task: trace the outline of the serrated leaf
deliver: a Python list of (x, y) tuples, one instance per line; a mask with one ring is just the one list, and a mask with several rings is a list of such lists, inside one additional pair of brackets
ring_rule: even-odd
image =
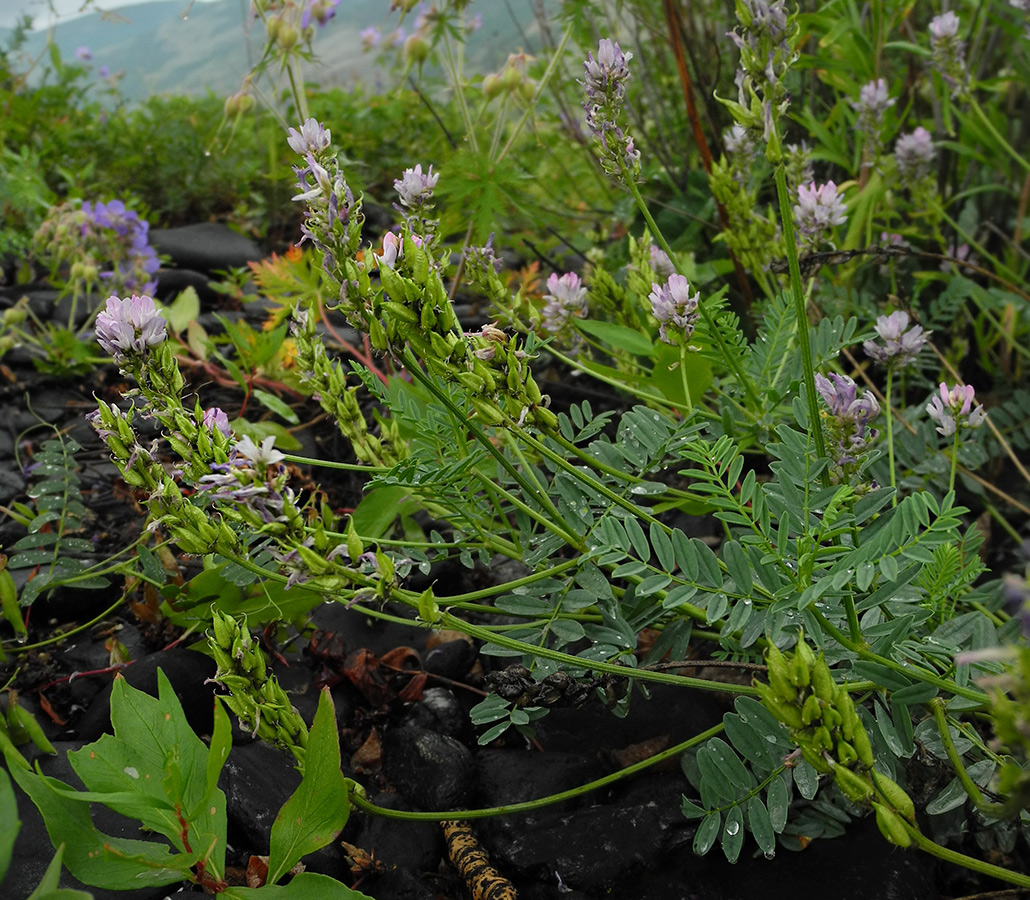
[(323, 689), (305, 750), (305, 768), (301, 783), (279, 811), (271, 831), (268, 883), (273, 883), (283, 876), (304, 856), (332, 842), (346, 824), (350, 812), (346, 780), (341, 770), (340, 748), (334, 707), (328, 689)]

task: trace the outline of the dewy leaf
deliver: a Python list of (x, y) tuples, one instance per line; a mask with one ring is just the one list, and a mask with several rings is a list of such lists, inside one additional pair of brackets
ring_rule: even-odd
[[(165, 836), (180, 851), (206, 854), (205, 864), (210, 873), (220, 877), (224, 859), (226, 826), (225, 799), (223, 792), (209, 789), (208, 750), (192, 730), (164, 673), (158, 670), (159, 695), (157, 699), (130, 687), (122, 677), (114, 681), (110, 710), (114, 735), (106, 735), (96, 742), (69, 754), (69, 760), (88, 791), (116, 795), (101, 802), (120, 813), (140, 820), (144, 826)], [(225, 741), (224, 726), (217, 739)]]
[(10, 862), (16, 837), (20, 829), (21, 824), (17, 816), (17, 808), (16, 799), (10, 783), (10, 779), (5, 770), (0, 769), (0, 822), (3, 826), (0, 830), (0, 882), (2, 882)]
[(349, 816), (349, 804), (345, 778), (342, 773), (339, 743), (334, 707), (328, 690), (323, 690), (308, 739), (305, 755), (305, 769), (303, 779), (293, 795), (284, 803), (271, 829), (268, 883), (272, 884), (286, 873), (304, 856), (330, 843), (344, 827)]
[(52, 842), (56, 846), (66, 845), (64, 864), (75, 877), (84, 883), (116, 890), (124, 890), (171, 884), (186, 880), (190, 877), (194, 854), (172, 854), (167, 846), (154, 842), (117, 838), (101, 833), (93, 824), (86, 804), (63, 796), (63, 791), (71, 790), (63, 782), (13, 766), (10, 774), (40, 811)]
[(325, 875), (305, 872), (296, 876), (286, 885), (276, 885), (268, 884), (260, 888), (231, 887), (218, 896), (226, 900), (372, 900), (368, 895), (348, 887)]

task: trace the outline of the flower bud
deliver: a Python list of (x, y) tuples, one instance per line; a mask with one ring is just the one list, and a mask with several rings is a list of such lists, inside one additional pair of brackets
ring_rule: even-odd
[(300, 35), (297, 29), (288, 25), (283, 25), (279, 30), (276, 38), (276, 42), (283, 51), (288, 51), (298, 42)]
[(2, 321), (5, 326), (13, 326), (20, 325), (26, 319), (26, 309), (22, 306), (18, 305), (9, 308), (3, 312)]
[(502, 76), (497, 73), (489, 73), (483, 78), (482, 86), (485, 96), (489, 99), (493, 99), (499, 95), (505, 88)]
[(509, 92), (513, 92), (519, 88), (523, 81), (523, 74), (519, 69), (509, 66), (504, 70), (503, 77), (504, 86)]
[(405, 58), (409, 63), (422, 64), (427, 58), (430, 51), (430, 45), (421, 35), (416, 33), (407, 38), (404, 45), (404, 50)]

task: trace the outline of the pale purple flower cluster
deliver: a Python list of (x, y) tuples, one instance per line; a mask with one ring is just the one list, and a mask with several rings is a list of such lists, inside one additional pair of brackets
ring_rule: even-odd
[[(679, 274), (672, 274), (663, 285), (653, 283), (649, 299), (651, 303), (651, 312), (660, 325), (659, 337), (662, 342), (673, 345), (688, 341), (693, 333), (699, 314), (698, 310), (699, 292), (690, 293), (691, 289), (687, 279)], [(674, 336), (670, 337), (668, 329), (671, 324), (676, 330)]]
[(359, 35), (362, 41), (363, 49), (367, 51), (378, 47), (382, 41), (382, 34), (381, 29), (371, 26), (362, 30)]
[(602, 165), (610, 175), (622, 177), (623, 171), (633, 181), (638, 176), (640, 168), (640, 156), (631, 136), (627, 136), (617, 122), (625, 98), (626, 84), (631, 74), (627, 65), (633, 54), (623, 52), (617, 43), (607, 38), (600, 40), (596, 58), (589, 51), (584, 66), (586, 76), (582, 83), (587, 94), (583, 106), (587, 114), (586, 121), (589, 129), (600, 142), (602, 150)]
[(386, 266), (389, 268), (395, 268), (397, 260), (403, 256), (403, 244), (401, 239), (395, 232), (388, 232), (383, 235), (383, 252), (380, 254), (372, 254), (378, 266)]
[(900, 136), (895, 144), (894, 153), (899, 176), (904, 184), (910, 187), (920, 182), (929, 175), (935, 154), (932, 135), (920, 125), (913, 132)]
[(957, 89), (964, 88), (967, 79), (964, 42), (958, 37), (960, 21), (954, 12), (948, 11), (933, 18), (929, 25), (930, 40), (933, 66)]
[(542, 312), (543, 327), (551, 334), (555, 335), (563, 331), (573, 317), (585, 317), (587, 310), (587, 288), (576, 273), (570, 272), (560, 276), (556, 273), (551, 274), (547, 282), (548, 293), (544, 295), (546, 302)]
[(91, 61), (93, 57), (91, 50), (88, 46), (79, 46), (75, 52), (75, 57), (82, 61)]
[(723, 142), (735, 179), (743, 185), (746, 181), (751, 167), (758, 155), (758, 146), (750, 133), (741, 124), (735, 124), (723, 132)]
[(402, 178), (394, 181), (394, 188), (398, 193), (401, 203), (406, 207), (413, 209), (419, 209), (427, 205), (431, 199), (439, 178), (439, 173), (434, 173), (432, 165), (428, 166), (428, 171), (423, 174), (421, 165), (417, 164), (414, 168), (409, 168), (404, 171)]
[[(790, 98), (782, 79), (792, 60), (791, 37), (796, 30), (796, 24), (788, 13), (785, 0), (737, 0), (736, 9), (740, 27), (727, 35), (740, 51), (740, 67), (734, 76), (738, 90), (739, 113), (735, 116), (743, 123), (742, 114), (747, 116), (749, 128), (762, 131), (766, 142), (773, 137), (775, 117), (786, 110)], [(757, 115), (751, 115), (753, 96), (761, 100), (761, 112)]]
[(287, 509), (295, 509), (293, 490), (287, 486), (288, 472), (281, 462), (285, 455), (274, 449), (274, 436), (267, 437), (258, 445), (247, 435), (237, 441), (230, 449), (227, 463), (210, 463), (211, 473), (200, 477), (196, 485), (197, 490), (215, 502), (225, 502), (250, 509), (265, 523), (285, 521)]
[(105, 309), (98, 314), (95, 326), (97, 341), (119, 364), (131, 355), (143, 355), (166, 339), (166, 322), (150, 296), (133, 294), (130, 298), (121, 299), (113, 295), (107, 299)]
[(675, 273), (675, 266), (667, 253), (660, 247), (656, 244), (652, 243), (649, 250), (649, 261), (652, 268), (656, 274), (666, 279)]
[[(108, 258), (113, 268), (99, 272), (101, 279), (114, 282), (114, 287), (132, 292), (152, 293), (158, 282), (151, 277), (159, 270), (160, 263), (155, 250), (149, 243), (149, 223), (132, 210), (127, 209), (123, 201), (115, 199), (105, 203), (84, 201), (80, 210), (82, 221), (80, 227), (82, 236), (87, 244), (98, 243), (107, 245), (102, 249), (93, 250), (99, 256)], [(103, 230), (112, 234), (103, 235)]]
[(910, 364), (918, 355), (925, 346), (931, 332), (925, 332), (918, 324), (909, 329), (909, 315), (903, 311), (896, 311), (888, 315), (878, 317), (875, 329), (878, 335), (884, 342), (882, 346), (874, 341), (868, 340), (864, 342), (863, 347), (867, 355), (880, 363), (896, 368), (902, 368)]
[(949, 390), (946, 383), (940, 383), (938, 394), (934, 395), (926, 408), (928, 415), (938, 423), (937, 431), (945, 437), (954, 435), (959, 427), (976, 428), (982, 426), (987, 414), (981, 404), (972, 407), (975, 391), (971, 385), (956, 385)]
[(796, 197), (801, 185), (810, 185), (814, 180), (814, 170), (810, 150), (806, 141), (802, 139), (799, 144), (791, 143), (786, 145), (783, 149), (785, 172), (788, 186)]
[(815, 381), (817, 390), (828, 407), (831, 423), (830, 432), (836, 443), (834, 461), (837, 467), (842, 468), (857, 462), (858, 456), (870, 448), (879, 436), (878, 430), (869, 427), (869, 422), (879, 416), (880, 408), (873, 394), (868, 390), (859, 397), (856, 383), (847, 376), (831, 372), (829, 379), (816, 372)]
[(339, 170), (337, 161), (328, 151), (332, 134), (312, 117), (304, 122), (299, 130), (290, 128), (287, 140), (290, 148), (305, 158), (306, 166), (294, 166), (299, 192), (291, 199), (307, 203), (308, 209), (301, 228), (302, 236), (301, 241), (310, 240), (327, 254), (327, 263), (332, 266), (332, 249), (325, 239), (351, 224), (351, 212), (355, 206), (355, 198), (343, 175)]
[(889, 97), (888, 87), (885, 79), (879, 78), (867, 83), (861, 88), (859, 99), (851, 104), (858, 114), (856, 124), (858, 131), (864, 135), (871, 144), (873, 153), (878, 153), (881, 148), (880, 136), (886, 111), (896, 103), (895, 99)]
[(798, 204), (793, 207), (795, 223), (800, 233), (811, 242), (816, 243), (832, 228), (846, 222), (846, 207), (838, 193), (834, 181), (818, 186), (813, 182), (807, 186), (801, 185), (798, 189)]

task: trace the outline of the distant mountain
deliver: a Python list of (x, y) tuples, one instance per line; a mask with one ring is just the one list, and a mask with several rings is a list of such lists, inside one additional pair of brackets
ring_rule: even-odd
[[(187, 4), (180, 0), (125, 6), (110, 14), (95, 13), (60, 24), (53, 29), (53, 39), (65, 60), (71, 60), (79, 46), (91, 49), (93, 70), (106, 65), (112, 74), (121, 72), (120, 91), (128, 100), (140, 100), (154, 94), (173, 93), (201, 94), (209, 90), (223, 96), (236, 91), (261, 52), (262, 26), (250, 20), (248, 0), (227, 0), (194, 4), (185, 19), (182, 14)], [(392, 83), (395, 77), (387, 68), (375, 65), (372, 55), (363, 52), (360, 32), (369, 26), (392, 29), (397, 17), (389, 17), (387, 0), (343, 0), (333, 20), (317, 34), (314, 44), (317, 61), (304, 67), (305, 78), (322, 86), (348, 86), (359, 80), (374, 88), (377, 83)], [(501, 66), (509, 53), (524, 50), (531, 53), (539, 47), (539, 31), (529, 0), (502, 3), (490, 0), (475, 5), (483, 17), (483, 27), (469, 38), (466, 50), (471, 71), (485, 72)], [(45, 50), (47, 34), (33, 31), (20, 51), (33, 59)], [(0, 45), (7, 45), (11, 31), (0, 27)], [(557, 0), (549, 0), (546, 6), (555, 9)]]

